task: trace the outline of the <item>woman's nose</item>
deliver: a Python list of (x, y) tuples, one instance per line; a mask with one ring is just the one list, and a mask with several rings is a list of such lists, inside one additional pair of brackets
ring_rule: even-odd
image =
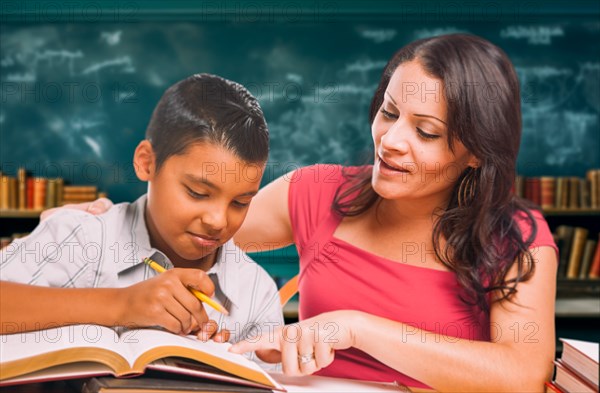
[(402, 154), (406, 154), (408, 152), (409, 148), (408, 138), (410, 134), (409, 133), (408, 127), (405, 123), (398, 119), (386, 130), (381, 137), (380, 142), (381, 147), (385, 150), (390, 152), (394, 152)]

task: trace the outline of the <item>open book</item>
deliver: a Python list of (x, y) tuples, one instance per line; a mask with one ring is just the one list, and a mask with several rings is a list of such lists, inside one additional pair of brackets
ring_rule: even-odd
[(147, 369), (162, 371), (284, 391), (286, 390), (255, 363), (238, 354), (228, 353), (229, 343), (203, 342), (192, 336), (183, 337), (168, 332), (152, 329), (118, 330), (96, 325), (74, 325), (24, 333), (0, 335), (0, 386), (60, 379), (79, 378), (111, 374), (118, 377), (141, 375)]

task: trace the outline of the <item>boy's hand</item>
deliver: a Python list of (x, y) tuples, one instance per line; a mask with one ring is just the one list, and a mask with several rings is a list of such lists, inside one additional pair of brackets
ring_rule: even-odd
[[(190, 269), (174, 268), (152, 278), (123, 289), (121, 316), (119, 324), (144, 327), (151, 326), (160, 326), (174, 333), (185, 335), (192, 333), (198, 334), (199, 338), (210, 338), (217, 332), (212, 324), (208, 324), (209, 320), (202, 303), (189, 291), (188, 287), (196, 289), (210, 296), (214, 293), (214, 284), (203, 270), (195, 269)], [(212, 329), (209, 334), (208, 329)]]
[(110, 209), (113, 205), (112, 201), (106, 198), (99, 198), (92, 202), (87, 202), (75, 204), (67, 204), (63, 206), (49, 209), (43, 211), (40, 216), (40, 221), (42, 221), (61, 209), (69, 209), (85, 211), (91, 213), (89, 214), (98, 215), (103, 213)]
[(230, 337), (230, 330), (224, 329), (218, 332), (218, 324), (213, 320), (209, 320), (201, 326), (199, 331), (194, 331), (193, 334), (196, 334), (198, 339), (205, 342), (211, 339), (217, 342), (227, 342)]

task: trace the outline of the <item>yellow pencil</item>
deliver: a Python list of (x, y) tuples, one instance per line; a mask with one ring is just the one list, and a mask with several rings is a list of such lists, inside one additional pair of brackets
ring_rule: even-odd
[[(203, 293), (193, 288), (186, 288), (202, 302), (207, 304), (216, 310), (226, 315), (229, 315), (229, 312), (222, 306)], [(159, 273), (162, 273), (166, 271), (164, 267), (149, 258), (144, 258), (144, 262), (148, 265), (154, 270)]]

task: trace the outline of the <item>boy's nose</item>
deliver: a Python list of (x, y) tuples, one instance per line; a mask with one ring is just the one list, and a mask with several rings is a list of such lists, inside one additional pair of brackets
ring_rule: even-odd
[(226, 228), (227, 224), (227, 218), (225, 212), (215, 209), (205, 213), (202, 217), (202, 221), (207, 230), (209, 231), (211, 236), (214, 236)]

